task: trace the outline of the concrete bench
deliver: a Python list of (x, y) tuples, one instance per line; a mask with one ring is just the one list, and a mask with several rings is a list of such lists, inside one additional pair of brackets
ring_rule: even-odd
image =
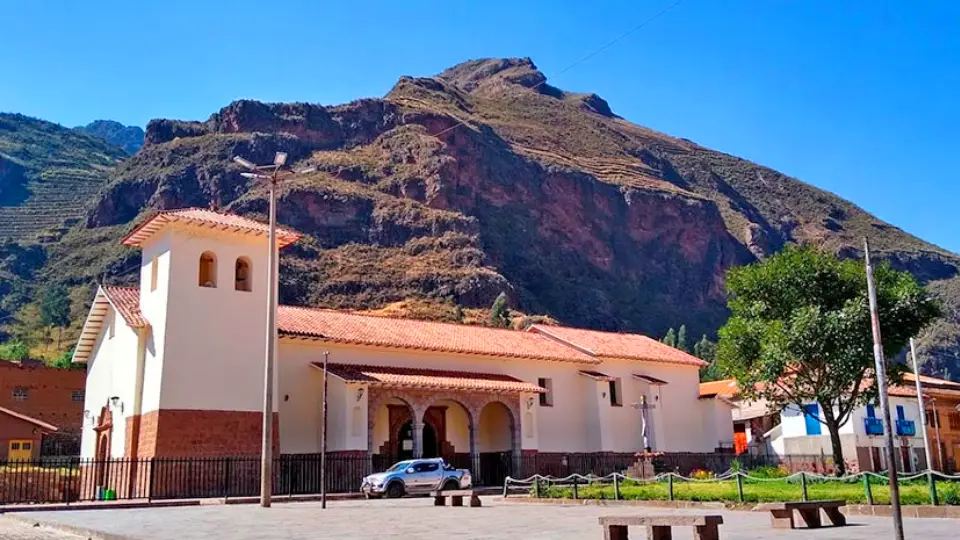
[(688, 526), (694, 529), (694, 540), (719, 540), (719, 525), (723, 523), (722, 515), (663, 515), (659, 516), (607, 516), (599, 518), (599, 523), (604, 529), (604, 540), (628, 540), (628, 526), (641, 526), (646, 527), (646, 539), (651, 540), (672, 540), (672, 527)]
[(846, 526), (846, 516), (840, 512), (840, 507), (845, 506), (845, 500), (819, 500), (817, 501), (766, 503), (758, 505), (754, 510), (771, 512), (771, 526), (774, 528), (791, 529), (795, 528), (794, 512), (799, 513), (807, 528), (818, 528), (822, 526), (820, 511), (821, 509), (834, 526)]
[(434, 506), (445, 506), (446, 500), (449, 497), (451, 501), (451, 506), (456, 507), (462, 507), (464, 498), (469, 498), (469, 507), (481, 507), (481, 502), (479, 497), (471, 490), (440, 490), (440, 491), (431, 491), (430, 496), (434, 498)]

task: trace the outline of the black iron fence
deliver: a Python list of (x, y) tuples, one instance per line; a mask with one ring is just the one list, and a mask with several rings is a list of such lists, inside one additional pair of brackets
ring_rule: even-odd
[[(45, 458), (35, 461), (0, 461), (0, 504), (25, 503), (69, 503), (87, 500), (228, 498), (258, 496), (260, 487), (261, 464), (259, 456), (208, 458), (161, 458), (97, 460), (74, 458)], [(517, 461), (510, 452), (480, 453), (476, 465), (468, 454), (458, 454), (447, 459), (455, 467), (471, 470), (475, 485), (502, 486), (506, 477), (523, 478), (536, 474), (561, 477), (576, 473), (602, 476), (615, 472), (640, 477), (666, 472), (686, 474), (695, 469), (705, 469), (720, 473), (737, 466), (745, 470), (764, 465), (784, 466), (784, 459), (770, 456), (734, 456), (730, 454), (667, 454), (643, 457), (625, 453), (539, 453), (521, 456)], [(281, 455), (272, 461), (273, 493), (278, 496), (320, 494), (321, 459), (319, 454)], [(327, 493), (356, 492), (365, 474), (386, 470), (400, 459), (389, 455), (374, 455), (371, 460), (364, 453), (327, 455), (325, 480)], [(823, 456), (793, 458), (796, 466), (787, 468), (817, 472), (826, 470), (815, 462)]]

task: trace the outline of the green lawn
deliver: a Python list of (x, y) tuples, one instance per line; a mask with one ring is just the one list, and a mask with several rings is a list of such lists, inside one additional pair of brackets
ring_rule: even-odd
[[(690, 482), (674, 480), (674, 500), (738, 502), (737, 486), (735, 480), (699, 482)], [(781, 480), (761, 481), (744, 479), (744, 502), (770, 502), (800, 500), (802, 495), (801, 484), (796, 481), (789, 482)], [(812, 482), (808, 483), (808, 499), (842, 499), (852, 504), (867, 504), (867, 499), (862, 481), (852, 483), (837, 481)], [(638, 482), (626, 480), (621, 485), (621, 498), (629, 500), (669, 500), (669, 489), (667, 481)], [(900, 499), (902, 504), (930, 504), (929, 488), (925, 481), (911, 481), (900, 485)], [(578, 486), (578, 497), (584, 499), (614, 499), (614, 488), (612, 484), (594, 484)], [(937, 483), (940, 504), (960, 505), (960, 483), (942, 481)], [(889, 487), (881, 482), (870, 483), (874, 504), (890, 504)], [(541, 489), (541, 497), (572, 498), (572, 488), (555, 486)]]

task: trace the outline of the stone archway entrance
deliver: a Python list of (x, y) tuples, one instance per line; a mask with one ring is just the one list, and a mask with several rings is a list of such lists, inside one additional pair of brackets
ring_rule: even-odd
[(478, 420), (477, 439), (480, 473), (478, 479), (481, 485), (502, 485), (506, 477), (512, 474), (519, 454), (518, 421), (509, 407), (501, 401), (494, 400), (486, 403), (480, 411)]
[[(396, 460), (401, 461), (413, 458), (413, 422), (411, 418), (400, 427), (398, 434), (399, 445)], [(436, 430), (429, 422), (425, 422), (423, 427), (422, 438), (422, 458), (440, 457), (440, 446)]]

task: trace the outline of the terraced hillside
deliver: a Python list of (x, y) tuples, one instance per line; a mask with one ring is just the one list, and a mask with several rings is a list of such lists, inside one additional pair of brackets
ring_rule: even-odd
[[(659, 335), (684, 323), (690, 335), (711, 334), (727, 319), (724, 273), (731, 267), (756, 261), (793, 243), (811, 244), (847, 257), (859, 257), (862, 236), (869, 236), (879, 256), (913, 273), (943, 298), (948, 315), (921, 338), (921, 353), (929, 353), (927, 372), (960, 378), (960, 258), (876, 218), (849, 202), (775, 170), (625, 121), (598, 95), (569, 93), (551, 86), (530, 59), (486, 59), (466, 62), (433, 77), (402, 77), (386, 96), (333, 106), (299, 103), (267, 104), (248, 100), (233, 102), (203, 121), (153, 120), (147, 127), (144, 145), (134, 156), (116, 166), (122, 156), (96, 151), (86, 139), (87, 165), (47, 164), (96, 172), (116, 167), (77, 225), (43, 247), (44, 268), (23, 279), (32, 283), (55, 281), (78, 287), (103, 278), (116, 283), (133, 282), (140, 254), (117, 244), (119, 238), (151, 210), (211, 205), (262, 220), (267, 208), (264, 186), (245, 180), (230, 157), (240, 155), (258, 163), (271, 161), (274, 151), (286, 151), (293, 166), (317, 165), (318, 171), (286, 182), (280, 193), (279, 222), (303, 233), (304, 238), (281, 254), (281, 302), (468, 320), (502, 291), (510, 297), (510, 309), (547, 315), (565, 324)], [(19, 161), (1, 162), (0, 200), (23, 198), (14, 205), (27, 212), (21, 183), (39, 195), (42, 177)], [(22, 260), (41, 261), (40, 254), (10, 250)]]
[(129, 156), (124, 151), (98, 138), (48, 122), (20, 115), (0, 113), (0, 238), (11, 238), (18, 241), (44, 240), (48, 232), (61, 233), (78, 222), (88, 204), (106, 182), (116, 165)]

